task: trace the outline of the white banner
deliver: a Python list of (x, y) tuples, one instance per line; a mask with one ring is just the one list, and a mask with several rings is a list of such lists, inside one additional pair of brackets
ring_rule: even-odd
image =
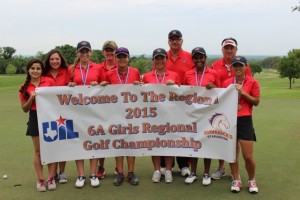
[(42, 164), (64, 161), (105, 157), (126, 156), (138, 156), (159, 155), (197, 157), (219, 159), (223, 159), (229, 162), (235, 162), (237, 106), (237, 92), (233, 85), (225, 89), (217, 88), (209, 90), (202, 87), (186, 86), (144, 85), (109, 85), (105, 87), (97, 86), (55, 87), (42, 87), (36, 89), (37, 95), (36, 99), (40, 136), (41, 156)]

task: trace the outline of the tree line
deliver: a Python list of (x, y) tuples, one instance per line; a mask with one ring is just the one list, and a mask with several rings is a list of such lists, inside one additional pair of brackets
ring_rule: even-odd
[[(287, 56), (279, 57), (280, 56), (269, 57), (259, 60), (253, 60), (249, 59), (251, 70), (253, 75), (261, 72), (263, 68), (270, 69), (278, 70), (280, 77), (283, 78), (287, 77), (289, 80), (289, 88), (292, 88), (292, 81), (300, 77), (300, 49), (293, 49), (288, 52)], [(39, 51), (35, 56), (29, 56), (15, 55), (16, 49), (12, 47), (0, 47), (0, 74), (24, 74), (27, 62), (34, 57), (43, 60), (45, 60), (47, 53)], [(151, 56), (150, 58), (145, 55), (131, 57), (130, 61), (130, 65), (136, 68), (143, 74), (151, 70), (152, 64)], [(76, 48), (70, 45), (66, 44), (61, 46), (57, 46), (54, 48), (59, 50), (67, 61), (68, 65), (72, 65), (74, 63), (76, 56)], [(105, 60), (101, 50), (94, 50), (91, 56), (91, 60), (96, 63), (99, 63)], [(207, 65), (211, 66), (209, 65), (219, 58), (207, 58)]]

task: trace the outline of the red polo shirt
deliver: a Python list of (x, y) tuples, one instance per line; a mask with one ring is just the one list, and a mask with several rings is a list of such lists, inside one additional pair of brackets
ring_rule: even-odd
[[(258, 81), (251, 77), (246, 75), (245, 78), (243, 85), (243, 90), (247, 93), (254, 97), (259, 97), (260, 95), (260, 89)], [(252, 116), (253, 105), (249, 103), (242, 97), (239, 100), (239, 104), (241, 105), (241, 109), (239, 110), (238, 111), (238, 117), (245, 116)], [(229, 86), (230, 84), (234, 84), (234, 77), (228, 79), (223, 83), (223, 87), (225, 88)]]
[(177, 73), (180, 79), (181, 84), (183, 82), (185, 73), (190, 70), (193, 69), (194, 65), (194, 62), (193, 64), (191, 53), (187, 52), (188, 51), (181, 50), (176, 60), (174, 62), (172, 59), (172, 55), (170, 51), (167, 52), (167, 56), (168, 56), (166, 68)]
[[(127, 72), (123, 74), (117, 70), (119, 69), (117, 68), (116, 68), (107, 72), (106, 77), (106, 81), (110, 83), (111, 84), (131, 84), (135, 81), (140, 81), (140, 75), (139, 71), (135, 68), (128, 66), (128, 78), (127, 76)], [(121, 83), (120, 81), (121, 78)], [(126, 81), (127, 78), (127, 83)]]
[[(211, 68), (217, 71), (219, 75), (221, 83), (222, 83), (229, 78), (234, 77), (234, 72), (232, 68), (232, 65), (230, 65), (230, 70), (227, 70), (227, 67), (226, 67), (224, 58), (218, 60), (213, 63), (212, 62)], [(251, 76), (252, 76), (250, 66), (248, 65), (247, 64), (246, 75)]]
[(155, 70), (152, 70), (152, 71), (145, 74), (143, 76), (142, 82), (146, 84), (148, 83), (157, 84), (167, 84), (165, 83), (169, 80), (171, 80), (175, 82), (175, 84), (179, 85), (181, 84), (180, 81), (178, 74), (175, 72), (168, 70), (165, 71), (165, 75), (159, 76), (158, 74), (156, 78)]
[[(201, 86), (205, 87), (208, 83), (212, 83), (218, 87), (221, 87), (221, 85), (219, 77), (217, 71), (214, 70), (209, 68), (210, 67), (206, 67), (205, 70), (202, 81)], [(190, 70), (185, 73), (184, 80), (183, 84), (186, 85), (191, 85), (195, 86), (197, 85), (196, 78), (196, 68), (195, 68), (191, 70)], [(201, 80), (202, 74), (198, 74), (198, 84), (200, 84)]]
[[(98, 65), (92, 62), (90, 62), (89, 68), (82, 68), (82, 75), (81, 73), (80, 66), (79, 62), (75, 67), (75, 69), (73, 75), (73, 82), (74, 82), (78, 85), (84, 85), (84, 80), (86, 80), (85, 86), (86, 85), (91, 85), (91, 82), (95, 81), (99, 83), (101, 82), (100, 76), (100, 72), (99, 67)], [(69, 72), (71, 75), (72, 71), (72, 66), (70, 66), (69, 68)]]
[(107, 69), (106, 65), (106, 61), (103, 61), (105, 62), (99, 63), (100, 71), (100, 77), (101, 81), (104, 81), (106, 77), (107, 72), (111, 70), (116, 68), (117, 67), (117, 63), (115, 63), (114, 67), (110, 69)]
[(55, 86), (66, 86), (70, 81), (70, 74), (68, 73), (68, 69), (60, 68), (59, 67), (59, 71), (56, 77), (54, 78), (50, 72), (50, 70), (46, 75), (46, 77), (53, 79), (55, 83)]
[[(40, 80), (40, 82), (38, 86), (39, 87), (55, 86), (55, 82), (50, 78), (46, 77), (41, 77)], [(30, 94), (32, 92), (34, 92), (37, 87), (30, 82), (28, 86), (27, 87), (26, 91)], [(21, 92), (19, 92), (19, 98), (22, 103), (25, 103), (28, 99), (25, 98)], [(36, 104), (35, 99), (34, 99), (30, 108), (30, 110), (36, 110)], [(21, 88), (23, 86), (22, 84)]]

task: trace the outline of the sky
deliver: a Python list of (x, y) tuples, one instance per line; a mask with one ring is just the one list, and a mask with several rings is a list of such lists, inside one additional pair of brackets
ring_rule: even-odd
[(234, 37), (238, 42), (238, 55), (262, 55), (277, 56), (286, 55), (290, 49), (300, 48), (300, 12), (292, 12), (292, 7), (300, 5), (299, 0), (190, 0), (57, 0), (0, 0), (0, 47), (10, 46), (17, 50), (15, 55), (35, 55), (40, 51), (46, 53), (56, 46), (68, 44), (76, 47), (77, 43), (83, 40), (89, 41), (93, 49), (102, 49), (103, 43), (107, 40), (115, 40), (119, 46), (127, 47), (131, 54), (138, 55), (145, 54), (150, 56), (155, 48), (164, 48), (168, 51), (168, 33), (172, 30), (176, 29), (181, 31), (183, 35), (183, 50), (190, 51), (195, 47), (203, 47), (209, 56), (221, 54), (221, 41), (227, 37)]

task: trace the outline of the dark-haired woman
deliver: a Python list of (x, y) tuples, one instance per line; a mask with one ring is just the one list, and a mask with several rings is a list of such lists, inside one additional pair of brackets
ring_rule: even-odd
[[(54, 80), (55, 84), (55, 86), (65, 86), (69, 83), (70, 79), (70, 76), (68, 72), (68, 66), (65, 60), (60, 51), (56, 49), (51, 49), (47, 55), (45, 62), (45, 68), (44, 72), (45, 76), (50, 78)], [(67, 177), (65, 173), (65, 168), (66, 162), (64, 161), (58, 163), (59, 167), (59, 174), (57, 174), (57, 167), (56, 165), (55, 169), (53, 173), (58, 177), (59, 183), (66, 183), (67, 181)]]
[[(41, 164), (40, 151), (39, 134), (37, 117), (35, 97), (36, 95), (35, 88), (40, 87), (54, 86), (55, 84), (53, 80), (46, 77), (42, 77), (44, 66), (42, 61), (37, 59), (33, 59), (29, 61), (26, 67), (27, 72), (27, 76), (25, 82), (21, 87), (19, 91), (19, 96), (21, 103), (22, 110), (27, 113), (29, 111), (29, 117), (28, 126), (27, 130), (26, 135), (32, 137), (34, 148), (34, 165), (38, 180), (37, 181), (37, 191), (42, 192), (46, 191), (46, 182), (43, 176), (43, 167)], [(50, 163), (52, 164), (48, 164), (48, 190), (55, 190), (56, 188), (55, 179), (54, 181), (53, 172), (55, 167), (55, 163)]]
[[(180, 79), (177, 73), (166, 69), (166, 64), (168, 59), (167, 54), (167, 52), (162, 48), (158, 48), (153, 51), (152, 59), (153, 63), (153, 70), (150, 72), (146, 73), (143, 77), (142, 82), (146, 84), (160, 84), (173, 85), (175, 84), (180, 85)], [(154, 172), (152, 178), (152, 182), (156, 183), (160, 182), (161, 176), (162, 175), (160, 171), (161, 167), (161, 162), (165, 160), (165, 166), (166, 170), (164, 175), (165, 177), (165, 183), (169, 183), (173, 182), (172, 170), (172, 166), (174, 161), (174, 157), (172, 156), (152, 156), (152, 160), (154, 168)]]
[[(206, 66), (206, 61), (207, 57), (206, 52), (203, 47), (197, 47), (192, 50), (192, 59), (194, 63), (194, 69), (190, 70), (185, 73), (183, 85), (201, 86), (206, 88), (207, 89), (211, 89), (215, 88), (220, 87), (220, 80), (217, 72), (214, 70)], [(211, 162), (211, 159), (207, 158), (204, 158), (204, 171), (202, 179), (202, 183), (205, 187), (211, 184), (211, 177), (209, 174)], [(185, 183), (190, 184), (194, 182), (197, 178), (196, 172), (197, 170), (197, 166), (198, 158), (191, 158), (191, 174), (185, 179)]]
[(235, 193), (239, 192), (242, 186), (242, 182), (239, 173), (239, 153), (241, 152), (244, 159), (245, 165), (246, 170), (248, 175), (248, 191), (254, 194), (258, 193), (258, 189), (255, 178), (255, 173), (256, 165), (253, 154), (254, 144), (256, 137), (253, 125), (252, 118), (252, 114), (253, 106), (258, 106), (260, 99), (260, 89), (258, 81), (251, 77), (246, 74), (247, 66), (247, 61), (245, 57), (241, 56), (237, 56), (232, 60), (232, 64), (235, 76), (226, 80), (223, 84), (223, 87), (228, 87), (229, 85), (234, 84), (238, 92), (237, 119), (237, 133), (236, 156), (236, 163), (230, 163), (230, 167), (232, 175), (233, 180), (231, 186), (231, 191)]

